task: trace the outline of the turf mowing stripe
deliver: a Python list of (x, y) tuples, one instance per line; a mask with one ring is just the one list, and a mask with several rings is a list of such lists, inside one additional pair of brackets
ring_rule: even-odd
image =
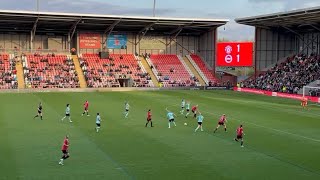
[[(281, 130), (273, 128), (272, 128), (265, 126), (254, 123), (247, 121), (241, 121), (237, 119), (239, 118), (233, 118), (235, 119), (239, 122), (242, 122), (254, 125), (255, 126), (264, 128), (278, 132), (285, 134), (286, 134), (298, 137), (304, 139), (305, 139), (316, 142), (320, 142), (320, 139), (318, 139), (307, 137), (302, 135), (296, 134)], [(210, 112), (202, 111), (203, 112), (210, 113), (208, 114), (214, 115), (218, 117), (219, 116)], [(207, 98), (214, 99), (214, 98), (203, 96), (201, 97)], [(232, 116), (228, 115), (228, 116), (232, 118), (234, 117)], [(175, 107), (180, 106), (178, 105), (174, 105)], [(192, 94), (187, 93), (187, 94), (191, 95)], [(201, 107), (206, 107), (204, 106), (203, 106)], [(222, 98), (221, 100), (223, 100)]]
[[(82, 132), (83, 131), (77, 130), (79, 134), (82, 134), (88, 141), (89, 142), (95, 145), (98, 150), (103, 154), (104, 154), (107, 159), (112, 163), (113, 163), (113, 165), (117, 167), (115, 168), (119, 170), (123, 173), (128, 177), (133, 180), (135, 179), (135, 177), (129, 174), (127, 170), (117, 162), (113, 159), (112, 159), (110, 155), (109, 155), (103, 151), (94, 143), (87, 137), (87, 135)], [(43, 99), (38, 96), (35, 95), (35, 94), (31, 94), (34, 95), (36, 98), (37, 96), (37, 99), (41, 100), (42, 104), (46, 104), (49, 106), (45, 106), (50, 108), (47, 109), (52, 109), (50, 110), (54, 112), (59, 116), (60, 116), (60, 112), (59, 114), (54, 108), (50, 106), (46, 103), (45, 102)]]

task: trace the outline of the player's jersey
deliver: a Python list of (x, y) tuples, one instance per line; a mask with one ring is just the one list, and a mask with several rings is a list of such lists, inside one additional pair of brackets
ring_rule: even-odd
[(186, 105), (186, 109), (189, 110), (190, 108), (190, 103), (187, 103)]
[(147, 116), (148, 119), (151, 119), (152, 115), (151, 112), (148, 111)]
[(242, 136), (243, 134), (243, 128), (241, 127), (240, 126), (237, 130), (237, 134), (238, 136)]
[(221, 116), (219, 120), (220, 123), (225, 123), (226, 119), (225, 116)]
[(203, 122), (204, 117), (202, 115), (198, 115), (200, 116), (197, 116), (197, 121), (199, 122)]
[(66, 114), (70, 114), (70, 107), (67, 107), (66, 110)]
[(88, 109), (89, 105), (89, 102), (87, 100), (84, 104), (84, 108), (87, 109)]
[(125, 105), (125, 109), (128, 110), (130, 109), (130, 106), (127, 102)]
[(167, 115), (168, 120), (174, 119), (174, 114), (172, 112), (168, 112)]
[(100, 115), (97, 115), (96, 120), (96, 124), (100, 124), (101, 123), (101, 119)]
[(182, 108), (184, 108), (186, 103), (185, 104), (185, 100), (182, 100), (181, 105)]
[(195, 107), (194, 105), (192, 108), (192, 111), (196, 111), (197, 109), (196, 105)]
[(66, 138), (65, 138), (61, 149), (66, 151), (67, 149), (68, 151), (69, 144), (69, 140)]

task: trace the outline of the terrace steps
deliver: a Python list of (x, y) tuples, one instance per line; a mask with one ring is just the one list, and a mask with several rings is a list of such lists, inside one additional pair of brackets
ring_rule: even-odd
[(155, 87), (159, 87), (159, 83), (157, 78), (155, 74), (154, 74), (152, 70), (148, 64), (145, 58), (143, 57), (139, 58), (141, 59), (141, 62), (147, 72), (150, 76), (153, 83)]
[(82, 70), (80, 66), (80, 63), (77, 55), (72, 55), (72, 58), (74, 63), (75, 69), (77, 73), (79, 80), (79, 82), (80, 88), (86, 88), (87, 86), (86, 80)]
[(183, 59), (187, 65), (194, 75), (199, 81), (201, 85), (201, 86), (205, 86), (205, 81), (204, 81), (199, 73), (191, 63), (187, 57), (183, 57)]
[(16, 63), (17, 79), (18, 85), (18, 89), (24, 89), (25, 87), (24, 72), (22, 63), (20, 61)]

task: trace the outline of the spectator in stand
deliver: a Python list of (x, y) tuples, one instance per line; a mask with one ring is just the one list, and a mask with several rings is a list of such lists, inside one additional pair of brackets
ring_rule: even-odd
[(244, 87), (253, 88), (271, 91), (278, 92), (297, 93), (303, 86), (320, 79), (320, 56), (313, 55), (313, 54), (308, 57), (302, 54), (303, 55), (297, 55), (292, 58), (288, 58), (286, 62), (276, 65), (265, 73), (260, 75), (255, 79), (244, 82)]

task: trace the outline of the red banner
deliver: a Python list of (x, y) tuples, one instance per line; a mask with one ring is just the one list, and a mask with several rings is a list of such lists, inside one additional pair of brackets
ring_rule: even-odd
[(80, 49), (100, 49), (101, 47), (101, 35), (98, 33), (81, 33), (79, 36), (79, 45)]
[(222, 42), (217, 44), (217, 61), (216, 65), (219, 66), (226, 66), (230, 67), (234, 66), (241, 67), (249, 66), (253, 66), (253, 43), (251, 42)]
[[(292, 94), (276, 92), (262, 90), (247, 88), (243, 88), (233, 87), (234, 91), (244, 92), (248, 93), (264, 95), (278, 97), (292, 99), (300, 100), (302, 99), (302, 95), (296, 94)], [(318, 97), (306, 96), (309, 100), (309, 101), (313, 102), (320, 103), (320, 98)]]

